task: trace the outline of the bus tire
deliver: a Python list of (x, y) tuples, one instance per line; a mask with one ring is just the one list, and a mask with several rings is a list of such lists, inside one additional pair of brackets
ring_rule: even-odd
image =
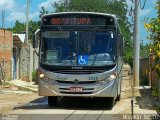
[(117, 95), (116, 101), (120, 101), (121, 97), (121, 93), (118, 94), (120, 95)]
[(106, 98), (106, 106), (111, 109), (114, 107), (115, 103), (114, 97), (108, 97), (110, 98)]
[(51, 106), (56, 106), (58, 102), (58, 97), (56, 96), (48, 96), (48, 105)]
[[(122, 90), (120, 85), (120, 92), (117, 96), (116, 101), (120, 101), (121, 99), (121, 90)], [(118, 92), (117, 91), (117, 93), (118, 93)]]

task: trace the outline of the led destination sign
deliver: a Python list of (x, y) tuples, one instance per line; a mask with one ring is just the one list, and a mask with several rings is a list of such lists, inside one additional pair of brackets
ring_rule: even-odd
[(52, 18), (50, 22), (52, 23), (50, 24), (57, 25), (89, 25), (93, 23), (94, 22), (93, 19), (89, 18)]
[(43, 18), (43, 25), (114, 25), (114, 19), (110, 17), (98, 16), (85, 16), (81, 15), (77, 16), (72, 15), (74, 16), (47, 16)]

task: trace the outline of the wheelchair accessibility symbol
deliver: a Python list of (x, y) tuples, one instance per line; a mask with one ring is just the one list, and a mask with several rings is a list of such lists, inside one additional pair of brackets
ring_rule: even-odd
[(84, 65), (88, 64), (88, 56), (86, 55), (78, 55), (78, 64), (83, 65)]

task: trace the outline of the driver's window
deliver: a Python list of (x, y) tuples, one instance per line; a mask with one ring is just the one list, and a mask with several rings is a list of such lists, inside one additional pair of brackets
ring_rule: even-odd
[(95, 37), (95, 40), (93, 40), (92, 45), (92, 51), (95, 53), (104, 53), (108, 51), (108, 48), (109, 44), (108, 46), (109, 42), (109, 36), (105, 33), (97, 33)]

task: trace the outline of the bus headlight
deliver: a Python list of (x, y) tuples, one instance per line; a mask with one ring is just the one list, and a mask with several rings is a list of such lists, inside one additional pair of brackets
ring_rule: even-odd
[(46, 77), (46, 75), (42, 73), (40, 73), (39, 76), (40, 79), (44, 81), (48, 81), (49, 79), (50, 78)]
[(113, 72), (108, 79), (110, 81), (114, 80), (116, 78), (117, 74), (116, 72)]
[(117, 73), (115, 72), (113, 73), (107, 78), (103, 80), (100, 80), (99, 83), (100, 85), (104, 85), (109, 83), (114, 80), (115, 80), (115, 79), (117, 75)]
[(45, 74), (41, 73), (40, 72), (39, 76), (42, 81), (47, 84), (51, 84), (54, 85), (55, 84), (55, 80), (52, 79), (47, 77)]
[(46, 76), (42, 73), (38, 75), (40, 76), (39, 77), (42, 79)]

